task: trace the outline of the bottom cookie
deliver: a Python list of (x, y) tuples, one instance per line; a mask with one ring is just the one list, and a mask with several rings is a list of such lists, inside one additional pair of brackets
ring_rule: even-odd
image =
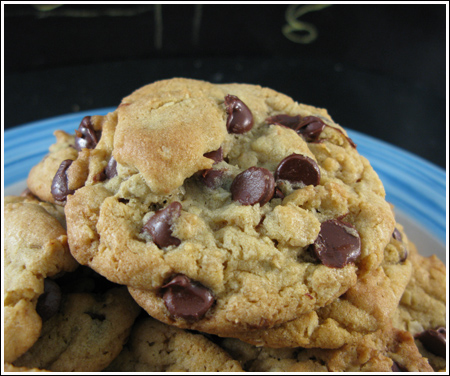
[(432, 372), (433, 370), (426, 359), (420, 354), (410, 333), (392, 328), (388, 328), (362, 337), (356, 342), (337, 349), (323, 349), (313, 348), (309, 349), (299, 348), (291, 348), (277, 349), (253, 346), (236, 339), (225, 339), (219, 344), (229, 352), (232, 357), (240, 361), (243, 369), (250, 372), (393, 372), (399, 371), (406, 372)]
[(111, 372), (242, 372), (239, 362), (231, 358), (225, 351), (202, 335), (166, 325), (147, 316), (136, 323), (128, 342), (121, 353), (104, 371)]
[(23, 355), (12, 364), (17, 367), (25, 367), (43, 369), (62, 372), (93, 372), (100, 371), (108, 365), (120, 352), (129, 334), (134, 321), (140, 312), (140, 308), (134, 303), (125, 288), (114, 288), (103, 294), (79, 293), (72, 293), (65, 296), (58, 313), (43, 323), (41, 335), (35, 344)]
[(407, 330), (414, 336), (420, 352), (429, 359), (429, 362), (435, 371), (446, 371), (446, 268), (443, 262), (435, 256), (424, 257), (419, 254), (414, 244), (410, 243), (410, 257), (413, 267), (413, 271), (411, 279), (404, 292), (394, 316), (394, 326), (400, 329)]

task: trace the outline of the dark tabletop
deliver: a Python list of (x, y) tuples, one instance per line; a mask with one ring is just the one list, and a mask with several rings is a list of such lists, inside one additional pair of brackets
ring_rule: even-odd
[[(75, 112), (117, 106), (122, 98), (141, 86), (156, 80), (177, 76), (202, 79), (217, 83), (242, 82), (267, 86), (291, 96), (297, 101), (326, 108), (335, 121), (343, 126), (391, 143), (446, 169), (447, 137), (446, 108), (446, 5), (334, 5), (320, 9), (311, 8), (301, 16), (298, 12), (309, 8), (290, 8), (286, 5), (65, 5), (51, 10), (38, 9), (30, 5), (6, 5), (4, 15), (4, 129), (33, 121)], [(291, 27), (311, 27), (297, 22), (308, 22), (317, 32), (317, 36)], [(297, 38), (313, 37), (308, 43)], [(283, 32), (283, 28), (290, 25), (292, 30)]]

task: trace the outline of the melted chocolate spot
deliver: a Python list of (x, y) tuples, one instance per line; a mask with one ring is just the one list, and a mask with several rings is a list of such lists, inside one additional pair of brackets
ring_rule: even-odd
[(95, 131), (92, 124), (90, 116), (85, 116), (82, 120), (79, 126), (78, 130), (75, 131), (76, 135), (75, 140), (75, 147), (79, 152), (83, 148), (94, 149), (98, 143), (101, 136), (101, 131)]
[(446, 358), (446, 328), (441, 327), (436, 329), (429, 329), (415, 335), (415, 338), (419, 340), (428, 351), (438, 356)]
[(182, 242), (177, 238), (173, 237), (172, 234), (171, 226), (176, 218), (180, 217), (182, 205), (178, 202), (173, 202), (166, 207), (157, 211), (147, 222), (142, 229), (151, 235), (155, 244), (160, 248), (167, 247), (173, 245), (178, 246)]
[(67, 173), (68, 169), (73, 162), (72, 160), (68, 159), (62, 162), (59, 167), (53, 179), (51, 187), (51, 192), (54, 199), (59, 202), (65, 203), (66, 199), (69, 194), (74, 194), (75, 191), (68, 188), (68, 178)]
[(308, 116), (303, 118), (300, 123), (295, 130), (296, 130), (298, 134), (304, 137), (305, 141), (310, 142), (317, 142), (321, 133), (326, 125), (320, 118), (313, 116)]
[(275, 180), (286, 180), (292, 183), (300, 183), (306, 185), (311, 185), (315, 186), (319, 184), (321, 175), (320, 170), (316, 162), (312, 158), (297, 154), (292, 154), (281, 161), (276, 170), (275, 175)]
[(169, 282), (162, 287), (162, 296), (166, 306), (172, 316), (185, 319), (187, 320), (196, 321), (202, 318), (213, 304), (215, 300), (211, 291), (199, 283), (192, 280), (184, 275), (177, 275)]
[(269, 124), (274, 124), (284, 126), (292, 129), (296, 129), (299, 125), (301, 121), (301, 117), (300, 115), (292, 116), (285, 114), (280, 114), (267, 118), (266, 121)]
[[(400, 231), (396, 228), (395, 228), (392, 234), (392, 236), (394, 239), (403, 243), (402, 235)], [(400, 262), (404, 262), (407, 259), (408, 255), (408, 250), (405, 245), (404, 243), (403, 246), (403, 251), (401, 255), (399, 260)]]
[(221, 146), (220, 148), (214, 151), (210, 152), (204, 154), (204, 157), (211, 159), (214, 161), (214, 164), (221, 162), (223, 159), (223, 150)]
[(251, 130), (254, 123), (252, 114), (249, 108), (238, 97), (231, 95), (227, 95), (225, 98), (225, 103), (226, 109), (228, 116), (226, 125), (227, 127), (228, 133), (232, 133), (239, 134), (245, 133)]
[(44, 293), (39, 296), (36, 306), (36, 311), (44, 322), (54, 316), (59, 310), (61, 303), (62, 297), (62, 293), (60, 288), (58, 284), (52, 280), (48, 278), (44, 280)]
[(117, 176), (117, 163), (113, 156), (111, 156), (105, 169), (105, 173), (107, 178), (110, 179), (116, 176)]
[(361, 251), (361, 243), (359, 235), (356, 229), (350, 224), (334, 219), (322, 222), (319, 235), (312, 246), (316, 256), (324, 265), (330, 267), (341, 268), (348, 264), (348, 263), (355, 262), (360, 255)]
[(209, 188), (214, 189), (218, 188), (221, 184), (222, 180), (222, 177), (225, 171), (224, 169), (215, 170), (213, 169), (209, 169), (203, 171), (200, 178), (203, 183), (204, 184)]
[(284, 199), (285, 196), (283, 192), (277, 187), (276, 186), (273, 198), (277, 198)]
[(398, 229), (396, 227), (393, 232), (392, 236), (395, 240), (402, 241), (402, 235)]
[(275, 182), (271, 172), (264, 168), (254, 167), (250, 167), (250, 168), (237, 175), (233, 181), (230, 188), (232, 195), (232, 199), (239, 202), (244, 205), (253, 205), (258, 203), (262, 206), (266, 203), (273, 197), (275, 188)]

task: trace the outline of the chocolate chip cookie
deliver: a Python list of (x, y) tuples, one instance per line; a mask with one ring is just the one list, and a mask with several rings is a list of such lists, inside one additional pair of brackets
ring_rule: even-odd
[(435, 371), (446, 370), (446, 311), (446, 268), (442, 261), (435, 256), (424, 257), (419, 254), (414, 244), (410, 242), (409, 245), (413, 267), (412, 277), (402, 297), (398, 308), (394, 317), (394, 325), (399, 328), (410, 332), (414, 337), (418, 347), (422, 354), (429, 359), (429, 361)]
[(68, 245), (63, 212), (52, 204), (42, 202), (26, 197), (6, 196), (5, 200), (4, 215), (4, 299), (4, 352), (5, 362), (11, 363), (31, 347), (38, 338), (41, 331), (43, 311), (38, 303), (39, 299), (44, 293), (45, 279), (57, 276), (64, 272), (72, 271), (79, 265), (70, 254)]
[(109, 372), (243, 372), (239, 362), (231, 358), (224, 350), (201, 334), (186, 331), (172, 326), (168, 326), (147, 316), (135, 324), (129, 340), (121, 353), (104, 371)]
[(202, 81), (177, 78), (148, 84), (125, 98), (117, 109), (102, 120), (101, 134), (94, 136), (78, 135), (87, 140), (63, 177), (69, 184), (64, 197), (59, 196), (58, 201), (68, 200), (65, 206), (71, 252), (80, 263), (89, 266), (112, 281), (127, 286), (135, 299), (151, 315), (169, 324), (224, 336), (240, 331), (271, 328), (305, 315), (310, 315), (335, 301), (357, 283), (359, 276), (378, 269), (395, 225), (393, 213), (386, 201), (383, 185), (367, 160), (359, 155), (355, 144), (324, 110), (297, 103), (290, 98), (273, 90), (254, 85), (236, 84), (215, 85)]
[[(63, 205), (67, 194), (74, 191), (78, 186), (76, 181), (68, 180), (67, 172), (71, 164), (78, 156), (78, 152), (85, 147), (94, 147), (101, 132), (104, 116), (85, 116), (73, 135), (61, 130), (56, 130), (54, 133), (56, 140), (55, 144), (51, 145), (48, 153), (43, 160), (30, 170), (27, 180), (28, 189), (39, 198), (44, 201), (56, 204)], [(75, 171), (73, 175), (78, 175), (80, 171)]]
[(426, 359), (419, 352), (410, 333), (390, 327), (386, 327), (381, 330), (361, 337), (355, 342), (334, 350), (315, 348), (311, 349), (297, 348), (284, 348), (276, 349), (265, 347), (256, 347), (235, 339), (225, 339), (219, 344), (229, 352), (232, 357), (240, 361), (243, 369), (250, 372), (432, 372), (433, 370)]
[(86, 293), (74, 293), (64, 294), (60, 305), (56, 313), (44, 322), (41, 335), (34, 345), (24, 354), (13, 363), (15, 367), (24, 367), (46, 369), (50, 371), (69, 372), (95, 372), (100, 371), (108, 365), (121, 351), (123, 346), (127, 339), (133, 324), (140, 311), (140, 307), (131, 298), (125, 287), (108, 289), (104, 294)]

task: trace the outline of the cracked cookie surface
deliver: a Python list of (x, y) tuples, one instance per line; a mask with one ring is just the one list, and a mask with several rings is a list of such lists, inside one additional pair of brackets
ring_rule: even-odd
[[(67, 174), (75, 193), (67, 195), (66, 213), (70, 246), (74, 257), (114, 282), (128, 286), (133, 296), (152, 316), (174, 325), (222, 335), (249, 329), (274, 327), (330, 304), (356, 284), (358, 276), (379, 268), (395, 225), (393, 214), (384, 197), (384, 188), (367, 160), (360, 156), (343, 129), (332, 121), (326, 111), (297, 103), (287, 96), (259, 86), (238, 84), (216, 85), (197, 80), (171, 79), (145, 86), (124, 99), (119, 107), (103, 119), (101, 136), (95, 147), (81, 149)], [(196, 301), (194, 312), (188, 312), (182, 302), (187, 297)], [(340, 250), (336, 261), (325, 250), (333, 247)]]

